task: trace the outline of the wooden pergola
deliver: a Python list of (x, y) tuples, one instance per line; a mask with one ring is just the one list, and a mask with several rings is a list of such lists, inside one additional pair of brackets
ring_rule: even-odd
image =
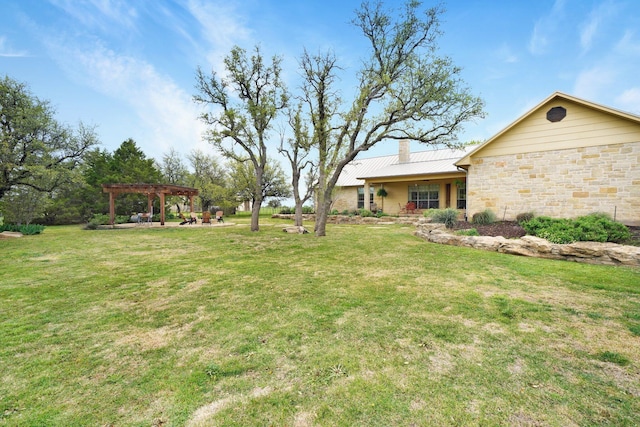
[(189, 197), (191, 213), (193, 212), (194, 204), (193, 197), (198, 195), (198, 189), (189, 187), (166, 184), (102, 184), (103, 192), (109, 193), (110, 219), (110, 225), (114, 226), (115, 218), (115, 199), (118, 194), (125, 193), (129, 193), (146, 194), (148, 198), (148, 213), (152, 213), (153, 200), (156, 196), (160, 196), (160, 213), (161, 225), (165, 225), (165, 196), (185, 196)]

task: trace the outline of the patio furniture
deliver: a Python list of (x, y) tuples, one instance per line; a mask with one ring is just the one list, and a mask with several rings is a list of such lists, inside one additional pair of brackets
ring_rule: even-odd
[(207, 224), (211, 225), (211, 213), (208, 211), (204, 211), (202, 214), (202, 225)]
[(216, 216), (217, 222), (221, 222), (224, 223), (223, 215), (223, 211), (216, 211)]

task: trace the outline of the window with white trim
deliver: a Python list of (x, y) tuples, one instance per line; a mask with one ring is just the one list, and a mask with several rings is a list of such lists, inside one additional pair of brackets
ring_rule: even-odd
[(420, 185), (410, 186), (409, 189), (408, 201), (416, 204), (417, 209), (439, 209), (439, 200), (440, 184), (428, 184), (426, 185)]
[[(358, 190), (358, 195), (357, 208), (359, 209), (363, 209), (364, 207), (364, 187), (359, 187)], [(374, 203), (374, 187), (369, 186), (370, 194), (370, 204)]]
[(458, 184), (457, 189), (457, 209), (466, 209), (466, 183), (461, 183), (463, 184)]

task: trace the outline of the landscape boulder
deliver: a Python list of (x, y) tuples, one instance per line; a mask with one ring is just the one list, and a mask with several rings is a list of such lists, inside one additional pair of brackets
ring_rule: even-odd
[(628, 246), (612, 243), (586, 242), (578, 242), (566, 244), (555, 244), (541, 238), (532, 236), (524, 236), (519, 239), (506, 239), (501, 236), (494, 237), (488, 236), (465, 236), (453, 234), (441, 224), (429, 223), (419, 223), (414, 234), (430, 242), (449, 245), (460, 246), (515, 255), (597, 264), (614, 265), (624, 265), (640, 267), (640, 247)]

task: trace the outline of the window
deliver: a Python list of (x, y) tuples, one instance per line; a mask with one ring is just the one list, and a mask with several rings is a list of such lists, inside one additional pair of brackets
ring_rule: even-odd
[(466, 183), (462, 183), (464, 184), (459, 184), (457, 188), (457, 209), (466, 209)]
[[(359, 209), (363, 209), (364, 207), (364, 187), (359, 187), (358, 189), (358, 193), (357, 208)], [(370, 192), (370, 204), (375, 202), (374, 201), (374, 188), (370, 186), (369, 188)]]
[(439, 209), (439, 192), (440, 188), (439, 184), (429, 184), (427, 185), (418, 185), (409, 187), (409, 192), (408, 201), (416, 204), (417, 209)]

